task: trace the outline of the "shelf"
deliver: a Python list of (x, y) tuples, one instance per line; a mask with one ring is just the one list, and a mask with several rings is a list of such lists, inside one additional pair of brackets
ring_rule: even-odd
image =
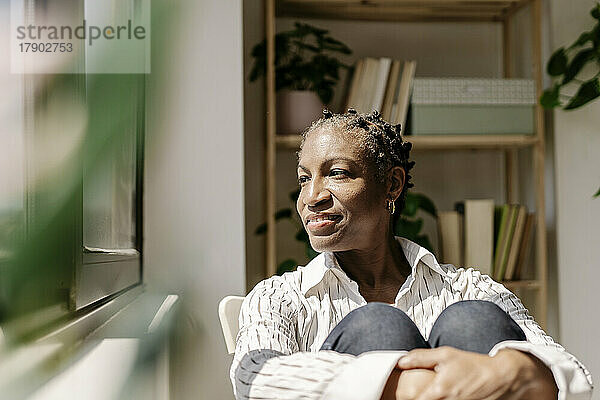
[(312, 18), (354, 20), (413, 22), (439, 22), (502, 21), (530, 2), (530, 0), (276, 0), (276, 16), (281, 17)]
[(503, 281), (501, 282), (504, 286), (510, 290), (515, 289), (538, 289), (542, 286), (541, 285), (540, 281), (536, 280), (520, 280), (516, 281)]
[[(404, 139), (409, 142), (413, 143), (413, 149), (417, 151), (440, 150), (447, 150), (452, 149), (456, 150), (469, 149), (503, 149), (533, 146), (538, 143), (537, 136), (533, 135), (423, 135), (421, 136), (406, 136)], [(301, 139), (300, 135), (276, 135), (275, 140), (278, 148), (285, 149), (298, 149), (300, 144)]]
[[(277, 246), (277, 229), (275, 221), (277, 191), (276, 178), (278, 151), (297, 151), (301, 141), (300, 135), (276, 135), (276, 77), (274, 64), (275, 56), (274, 49), (277, 17), (296, 19), (321, 19), (343, 21), (379, 21), (384, 25), (389, 22), (448, 22), (450, 27), (464, 23), (478, 22), (499, 25), (502, 40), (498, 52), (506, 78), (511, 76), (514, 56), (513, 41), (521, 39), (521, 32), (529, 32), (532, 51), (533, 77), (539, 90), (542, 86), (542, 0), (265, 0), (265, 30), (268, 46), (266, 89), (267, 104), (265, 171), (265, 210), (270, 226), (267, 232), (265, 244), (266, 276), (270, 276), (276, 272)], [(538, 103), (535, 108), (535, 134), (493, 135), (482, 134), (470, 135), (422, 135), (405, 137), (417, 152), (432, 151), (436, 152), (465, 150), (506, 151), (503, 158), (506, 179), (505, 186), (506, 202), (516, 202), (518, 197), (515, 182), (519, 182), (517, 149), (531, 149), (533, 164), (531, 189), (535, 192), (536, 221), (535, 228), (535, 279), (502, 282), (508, 289), (516, 292), (529, 291), (535, 296), (535, 313), (541, 326), (545, 327), (547, 316), (548, 273), (545, 210), (544, 162), (545, 158), (544, 115), (541, 107)], [(374, 33), (377, 23), (361, 26), (366, 34), (373, 30), (373, 40), (383, 40)], [(529, 9), (530, 22), (525, 18), (516, 20), (517, 13), (525, 7)], [(516, 21), (520, 29), (514, 29)]]

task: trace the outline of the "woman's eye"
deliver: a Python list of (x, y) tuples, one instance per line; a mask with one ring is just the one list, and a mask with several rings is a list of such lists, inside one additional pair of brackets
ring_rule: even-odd
[(330, 176), (348, 176), (348, 172), (344, 170), (340, 169), (335, 169), (330, 171)]

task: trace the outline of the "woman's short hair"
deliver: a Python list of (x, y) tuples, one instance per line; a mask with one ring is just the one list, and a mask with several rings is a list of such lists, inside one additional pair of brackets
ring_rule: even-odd
[(380, 183), (384, 183), (386, 175), (390, 168), (398, 165), (405, 170), (405, 182), (402, 192), (396, 201), (397, 217), (404, 207), (407, 190), (413, 186), (409, 172), (413, 167), (415, 163), (409, 160), (410, 151), (412, 147), (412, 143), (403, 141), (400, 124), (393, 125), (382, 119), (378, 111), (374, 110), (369, 114), (362, 114), (351, 108), (346, 113), (336, 114), (326, 109), (323, 110), (323, 116), (314, 122), (303, 132), (299, 155), (303, 147), (306, 137), (315, 130), (326, 129), (353, 134), (360, 141), (360, 145), (371, 166), (376, 178)]

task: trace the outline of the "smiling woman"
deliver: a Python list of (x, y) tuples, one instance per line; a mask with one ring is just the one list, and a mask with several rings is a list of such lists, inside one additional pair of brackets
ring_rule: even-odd
[(297, 202), (297, 210), (314, 249), (321, 253), (302, 268), (261, 281), (245, 298), (240, 314), (240, 327), (230, 374), (237, 398), (283, 399), (287, 398), (326, 399), (516, 399), (549, 399), (577, 394), (587, 397), (591, 394), (591, 376), (584, 366), (542, 330), (515, 295), (500, 284), (474, 270), (439, 264), (431, 252), (413, 242), (393, 235), (393, 220), (402, 208), (407, 189), (411, 187), (409, 171), (415, 164), (408, 159), (411, 145), (402, 139), (399, 125), (393, 126), (381, 119), (378, 112), (362, 115), (351, 109), (347, 113), (335, 115), (328, 111), (305, 131), (298, 157), (298, 181), (301, 189)]

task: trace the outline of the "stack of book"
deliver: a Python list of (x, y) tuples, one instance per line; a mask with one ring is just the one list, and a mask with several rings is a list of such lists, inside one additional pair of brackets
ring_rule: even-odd
[(507, 204), (495, 207), (493, 200), (488, 199), (482, 200), (467, 200), (458, 204), (455, 211), (442, 211), (438, 213), (438, 228), (441, 246), (441, 261), (455, 265), (475, 268), (499, 281), (508, 280), (518, 280), (523, 278), (523, 266), (527, 263), (530, 251), (533, 233), (534, 214), (527, 212), (526, 206), (515, 204)]
[(362, 113), (368, 113), (374, 110), (378, 110), (383, 118), (393, 124), (405, 124), (412, 88), (412, 83), (415, 75), (416, 61), (400, 61), (387, 58), (375, 58), (367, 57), (357, 61), (352, 79), (348, 88), (346, 108), (353, 108)]

